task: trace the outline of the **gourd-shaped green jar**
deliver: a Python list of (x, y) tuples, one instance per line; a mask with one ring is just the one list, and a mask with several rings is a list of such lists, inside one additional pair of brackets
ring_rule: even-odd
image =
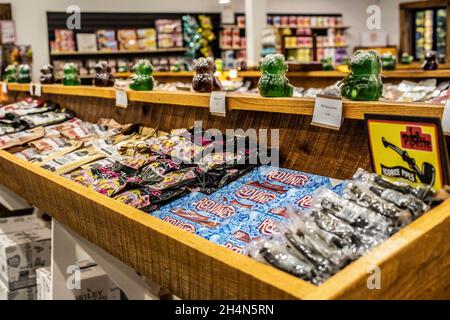
[(279, 54), (267, 54), (262, 60), (260, 69), (262, 73), (262, 75), (258, 83), (258, 87), (260, 95), (266, 97), (289, 97), (293, 95), (293, 86), (289, 82), (286, 75), (288, 68), (283, 55)]
[(380, 75), (382, 66), (381, 65), (381, 59), (374, 50), (366, 51), (358, 50), (354, 54), (350, 59), (348, 64), (351, 72), (343, 79), (340, 85), (341, 95), (346, 98), (353, 100), (372, 101), (378, 100), (382, 94), (383, 87), (381, 77)]
[(76, 86), (81, 84), (81, 82), (78, 75), (78, 67), (73, 63), (67, 63), (64, 65), (63, 72), (63, 85), (72, 86)]
[(5, 70), (3, 77), (3, 80), (8, 82), (11, 83), (17, 82), (17, 69), (15, 65), (8, 65)]
[(29, 65), (27, 64), (21, 64), (18, 69), (18, 73), (17, 82), (20, 83), (30, 83), (31, 81), (31, 70)]
[(132, 76), (130, 86), (129, 84), (130, 89), (134, 90), (143, 91), (153, 90), (154, 84), (154, 79), (152, 75), (153, 71), (153, 66), (149, 61), (144, 59), (145, 60), (140, 60), (135, 64), (133, 68), (135, 75)]

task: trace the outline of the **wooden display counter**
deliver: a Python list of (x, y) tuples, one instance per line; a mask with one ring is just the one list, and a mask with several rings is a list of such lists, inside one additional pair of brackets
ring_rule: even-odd
[[(52, 215), (59, 222), (183, 299), (377, 299), (450, 298), (450, 244), (448, 240), (450, 229), (450, 199), (427, 213), (364, 256), (351, 264), (321, 285), (315, 286), (274, 268), (233, 252), (126, 205), (87, 189), (73, 182), (19, 159), (4, 151), (0, 151), (0, 182), (20, 194), (33, 204)], [(270, 99), (246, 95), (228, 95), (228, 112), (226, 118), (211, 116), (207, 107), (209, 99), (208, 94), (156, 92), (129, 92), (130, 104), (127, 109), (114, 107), (114, 89), (85, 87), (65, 87), (47, 84), (43, 89), (43, 96), (77, 112), (80, 118), (93, 122), (102, 117), (111, 117), (123, 123), (136, 122), (163, 130), (191, 126), (195, 120), (202, 120), (204, 128), (279, 129), (281, 166), (342, 179), (350, 178), (358, 167), (369, 169), (370, 165), (365, 128), (362, 119), (364, 113), (408, 114), (441, 117), (443, 107), (421, 104), (343, 102), (345, 119), (340, 131), (310, 126), (313, 101), (309, 99)], [(374, 265), (381, 269), (381, 289), (370, 290), (366, 284)], [(29, 85), (10, 85), (8, 87), (10, 99), (25, 96)]]
[[(345, 77), (347, 73), (336, 71), (303, 71), (301, 72), (288, 72), (287, 76), (292, 84), (298, 87), (302, 87), (306, 89), (311, 88), (322, 88), (331, 85)], [(435, 78), (441, 81), (450, 80), (450, 69), (440, 69), (432, 71), (424, 71), (420, 69), (397, 68), (399, 69), (392, 71), (386, 71), (382, 72), (383, 82), (398, 83), (404, 80), (418, 81), (426, 79)], [(182, 71), (180, 72), (155, 72), (154, 76), (156, 80), (162, 83), (175, 82), (190, 82), (194, 74), (188, 71)], [(259, 71), (242, 71), (238, 73), (238, 77), (252, 82), (252, 87), (256, 86), (261, 74)], [(115, 77), (122, 78), (127, 78), (133, 74), (129, 73), (117, 73)]]

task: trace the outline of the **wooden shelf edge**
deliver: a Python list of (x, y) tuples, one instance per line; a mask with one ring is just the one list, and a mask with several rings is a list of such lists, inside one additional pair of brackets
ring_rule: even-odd
[[(22, 160), (7, 152), (0, 150), (0, 170), (1, 182), (10, 189), (20, 193), (24, 198), (49, 214), (61, 223), (89, 241), (100, 247), (130, 266), (184, 299), (265, 299), (301, 299), (318, 287), (265, 264), (260, 263), (244, 255), (234, 253), (230, 250), (181, 229), (132, 207), (97, 193), (69, 180)], [(198, 279), (200, 273), (207, 275), (209, 279)], [(132, 251), (124, 250), (130, 246), (134, 247)], [(43, 188), (33, 188), (38, 185)]]
[[(237, 94), (229, 93), (227, 96), (227, 110), (243, 110), (261, 112), (268, 112), (298, 115), (312, 115), (314, 106), (314, 98), (268, 98), (250, 94)], [(406, 103), (382, 101), (371, 102), (343, 100), (343, 117), (349, 119), (364, 119), (364, 114), (367, 113), (393, 115), (402, 115), (436, 117), (441, 118), (443, 111), (443, 105), (438, 105), (426, 103)], [(210, 94), (204, 93), (161, 91), (136, 91), (128, 90), (128, 101), (144, 102), (156, 104), (168, 104), (182, 106), (209, 108), (209, 100)], [(42, 85), (42, 92), (45, 94), (50, 94), (80, 96), (113, 99), (115, 99), (115, 89), (109, 88), (90, 86), (67, 86), (55, 84), (56, 85)], [(29, 84), (14, 84), (12, 83), (8, 85), (8, 91), (18, 91), (29, 92)]]

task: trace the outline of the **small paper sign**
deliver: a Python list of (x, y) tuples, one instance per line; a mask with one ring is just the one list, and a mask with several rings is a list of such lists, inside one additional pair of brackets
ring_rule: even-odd
[(6, 94), (8, 93), (8, 91), (7, 82), (3, 82), (2, 85), (2, 92)]
[(40, 83), (36, 83), (34, 89), (34, 95), (38, 97), (40, 97), (42, 94), (42, 85)]
[(445, 135), (450, 135), (450, 100), (447, 100), (445, 104), (442, 119), (442, 128)]
[(210, 112), (212, 115), (224, 117), (226, 116), (226, 92), (220, 91), (212, 91), (210, 97)]
[(29, 92), (32, 97), (34, 94), (34, 90), (33, 83), (30, 83), (29, 86)]
[(128, 100), (127, 93), (125, 90), (117, 89), (116, 92), (116, 106), (118, 107), (127, 108), (128, 104)]
[(342, 123), (342, 101), (339, 97), (334, 97), (321, 95), (317, 95), (316, 97), (314, 109), (313, 116), (311, 124), (332, 129), (339, 130)]

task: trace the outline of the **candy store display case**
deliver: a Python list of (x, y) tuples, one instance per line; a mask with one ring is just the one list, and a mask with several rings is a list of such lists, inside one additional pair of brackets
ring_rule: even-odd
[[(379, 299), (450, 298), (450, 245), (448, 241), (450, 226), (450, 199), (428, 212), (365, 255), (349, 265), (319, 286), (314, 285), (182, 230), (143, 212), (87, 189), (80, 185), (20, 159), (5, 151), (0, 151), (0, 175), (5, 185), (48, 213), (59, 222), (183, 299)], [(191, 126), (195, 120), (201, 120), (204, 128), (279, 129), (281, 166), (288, 168), (340, 179), (349, 179), (358, 167), (371, 169), (364, 120), (365, 113), (442, 117), (443, 106), (420, 103), (399, 103), (344, 101), (344, 123), (339, 131), (310, 126), (314, 103), (314, 99), (298, 98), (264, 98), (259, 96), (232, 94), (227, 95), (227, 117), (223, 118), (211, 116), (209, 112), (209, 94), (158, 91), (128, 92), (129, 105), (127, 109), (114, 107), (115, 89), (85, 86), (67, 87), (56, 85), (42, 85), (43, 98), (49, 99), (75, 111), (80, 119), (94, 121), (105, 116), (124, 123), (134, 122), (164, 130)], [(28, 95), (29, 85), (8, 84), (8, 98), (13, 101)], [(380, 289), (369, 289), (367, 284), (374, 265), (382, 269), (382, 284)]]

